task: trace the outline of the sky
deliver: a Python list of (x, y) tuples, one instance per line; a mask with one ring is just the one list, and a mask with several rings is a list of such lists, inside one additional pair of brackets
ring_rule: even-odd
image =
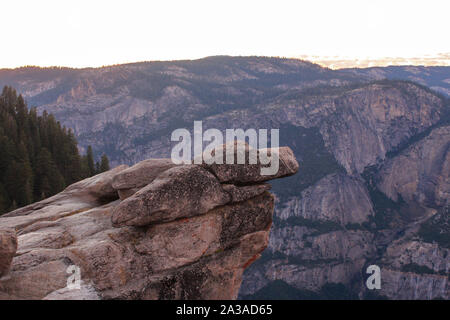
[(446, 0), (388, 0), (367, 1), (363, 0), (252, 1), (181, 0), (146, 1), (130, 0), (123, 1), (107, 0), (45, 0), (35, 1), (15, 0), (3, 2), (1, 6), (0, 28), (2, 41), (0, 45), (0, 68), (10, 68), (28, 65), (51, 66), (91, 67), (139, 61), (162, 60), (195, 59), (213, 55), (253, 55), (295, 57), (342, 57), (362, 59), (377, 59), (385, 57), (398, 57), (403, 58), (450, 53), (450, 43), (448, 36), (450, 29), (450, 1)]

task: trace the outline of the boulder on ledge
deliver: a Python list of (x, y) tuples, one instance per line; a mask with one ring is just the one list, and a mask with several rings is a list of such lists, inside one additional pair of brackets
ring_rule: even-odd
[(151, 183), (159, 175), (163, 172), (175, 166), (171, 159), (149, 159), (140, 162), (133, 166), (121, 172), (114, 176), (112, 184), (113, 188), (117, 190), (121, 199), (123, 200), (132, 195), (140, 189)]
[[(299, 170), (299, 165), (292, 151), (289, 147), (272, 148), (255, 150), (247, 144), (240, 141), (224, 144), (211, 151), (205, 151), (203, 155), (203, 160), (202, 167), (213, 173), (221, 183), (248, 184), (262, 182), (295, 174)], [(267, 170), (272, 164), (264, 164), (261, 160), (262, 156), (272, 157), (275, 162), (278, 158), (278, 169), (272, 174), (263, 174), (263, 170)], [(211, 163), (216, 153), (223, 153), (223, 164)], [(253, 151), (257, 162), (251, 164), (250, 157)], [(227, 159), (234, 159), (233, 164), (226, 164)], [(239, 164), (238, 159), (243, 158), (245, 163)], [(234, 144), (234, 148), (229, 147)], [(276, 169), (276, 165), (273, 166)]]
[(212, 174), (199, 166), (193, 165), (185, 165), (172, 168), (162, 173), (150, 184), (140, 190), (132, 196), (121, 202), (113, 211), (112, 220), (114, 226), (142, 226), (154, 223), (172, 221), (176, 219), (185, 218), (203, 214), (216, 207), (225, 204), (230, 201), (230, 196), (224, 191), (219, 182)]

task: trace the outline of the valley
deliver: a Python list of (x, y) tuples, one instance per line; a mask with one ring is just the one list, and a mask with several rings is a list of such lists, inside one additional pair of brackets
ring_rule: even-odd
[[(240, 298), (334, 299), (449, 299), (449, 260), (450, 138), (449, 67), (397, 67), (332, 70), (301, 60), (259, 57), (238, 57), (218, 56), (192, 61), (148, 62), (84, 69), (27, 67), (15, 70), (0, 70), (0, 85), (11, 85), (24, 95), (30, 106), (53, 113), (62, 124), (73, 129), (82, 154), (89, 145), (110, 158), (112, 167), (122, 164), (132, 165), (147, 158), (169, 157), (174, 143), (170, 141), (170, 133), (177, 128), (192, 129), (195, 120), (203, 120), (203, 129), (216, 128), (224, 132), (228, 128), (280, 129), (280, 145), (290, 147), (299, 163), (299, 172), (294, 176), (270, 182), (276, 198), (274, 220), (268, 245), (261, 258), (246, 270), (239, 294)], [(377, 263), (381, 268), (382, 282), (381, 291), (369, 291), (364, 285), (366, 266)]]

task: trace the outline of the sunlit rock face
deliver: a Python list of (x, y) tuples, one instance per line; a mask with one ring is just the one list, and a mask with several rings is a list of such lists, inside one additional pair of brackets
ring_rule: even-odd
[[(243, 271), (257, 259), (268, 244), (274, 204), (274, 199), (267, 184), (260, 183), (261, 177), (255, 177), (250, 164), (235, 164), (248, 183), (236, 186), (229, 182), (222, 184), (208, 169), (198, 165), (170, 165), (166, 160), (145, 160), (130, 168), (122, 166), (72, 185), (53, 197), (7, 214), (0, 217), (0, 299), (236, 299), (241, 284)], [(263, 181), (295, 174), (299, 166), (291, 151), (285, 153), (283, 160), (292, 165), (281, 174), (265, 177)], [(79, 270), (79, 288), (72, 289), (70, 285), (71, 267)], [(126, 189), (130, 193), (126, 199), (120, 200), (118, 191)], [(248, 179), (251, 173), (254, 179)]]

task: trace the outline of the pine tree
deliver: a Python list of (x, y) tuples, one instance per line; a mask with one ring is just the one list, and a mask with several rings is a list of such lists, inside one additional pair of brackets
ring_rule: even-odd
[(102, 158), (96, 169), (94, 162), (94, 153), (91, 146), (88, 147), (87, 155), (81, 157), (79, 153), (76, 139), (72, 131), (59, 123), (54, 116), (44, 111), (40, 117), (35, 107), (28, 110), (25, 100), (12, 88), (5, 85), (0, 96), (0, 214), (42, 199), (61, 191), (64, 187), (75, 182), (93, 175), (109, 167), (108, 158)]
[(8, 168), (8, 170), (6, 171), (4, 183), (8, 194), (14, 196), (14, 200), (18, 207), (25, 206), (33, 201), (32, 189), (31, 172), (31, 168), (28, 164), (23, 162), (13, 161)]
[(92, 176), (96, 173), (94, 161), (93, 151), (91, 146), (89, 145), (87, 149), (86, 160), (87, 162), (88, 176)]
[(0, 181), (0, 214), (3, 212), (7, 211), (10, 206), (10, 203), (8, 195), (2, 183)]
[(49, 151), (44, 147), (39, 154), (37, 158), (36, 165), (36, 176), (35, 193), (38, 198), (42, 199), (50, 196), (55, 194), (64, 188), (64, 179), (54, 162)]
[(107, 156), (104, 153), (101, 158), (100, 171), (101, 172), (105, 172), (109, 170), (110, 170), (109, 160)]
[(66, 172), (64, 177), (67, 185), (71, 184), (82, 179), (82, 169), (81, 158), (78, 151), (77, 142), (72, 130), (69, 129), (67, 135), (67, 155), (68, 159), (67, 160), (67, 165)]

